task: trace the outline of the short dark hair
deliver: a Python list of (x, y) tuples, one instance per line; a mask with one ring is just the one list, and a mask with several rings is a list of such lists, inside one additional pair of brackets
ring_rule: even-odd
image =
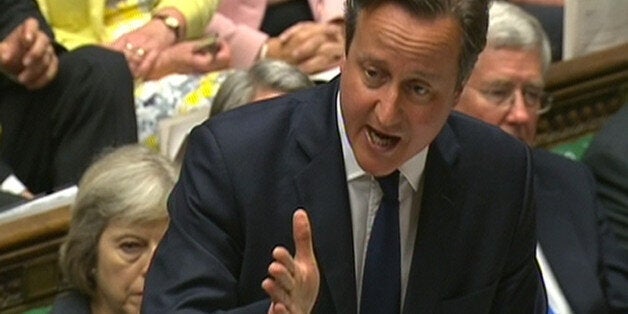
[(459, 73), (457, 81), (458, 87), (462, 87), (462, 83), (467, 79), (473, 68), (479, 54), (483, 49), (486, 43), (486, 36), (488, 21), (488, 0), (347, 0), (345, 16), (346, 36), (346, 53), (348, 53), (356, 28), (358, 14), (364, 9), (369, 8), (375, 8), (386, 3), (395, 3), (403, 7), (413, 14), (419, 17), (430, 18), (435, 18), (443, 16), (450, 16), (455, 18), (459, 23), (462, 30), (463, 36), (461, 55), (459, 62)]

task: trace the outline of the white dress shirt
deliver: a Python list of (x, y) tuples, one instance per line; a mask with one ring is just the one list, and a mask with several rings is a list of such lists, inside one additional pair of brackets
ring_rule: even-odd
[[(369, 238), (375, 216), (383, 195), (378, 183), (372, 175), (365, 172), (357, 162), (345, 130), (344, 121), (340, 104), (340, 94), (338, 94), (336, 104), (338, 129), (342, 144), (343, 155), (349, 194), (353, 232), (353, 240), (358, 308), (360, 303), (364, 263)], [(417, 230), (420, 208), (422, 189), (421, 179), (425, 165), (428, 149), (427, 147), (402, 165), (399, 169), (400, 173), (399, 188), (399, 207), (401, 262), (401, 310), (403, 307)]]
[(536, 250), (536, 258), (540, 268), (545, 288), (548, 301), (548, 307), (552, 308), (553, 313), (560, 314), (571, 314), (573, 313), (563, 293), (543, 252), (539, 243), (537, 243)]

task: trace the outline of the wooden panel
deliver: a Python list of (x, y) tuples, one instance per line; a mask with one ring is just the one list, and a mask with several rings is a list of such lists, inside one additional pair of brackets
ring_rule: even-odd
[(67, 287), (62, 281), (62, 276), (58, 266), (58, 250), (68, 229), (70, 217), (69, 205), (16, 220), (0, 225), (0, 313), (20, 313), (30, 308), (49, 305), (56, 294)]
[(552, 95), (554, 102), (551, 110), (540, 117), (536, 142), (536, 146), (551, 147), (597, 131), (601, 127), (608, 117), (614, 113), (623, 105), (628, 102), (628, 43), (614, 48), (574, 59), (552, 64), (548, 70), (546, 90)]

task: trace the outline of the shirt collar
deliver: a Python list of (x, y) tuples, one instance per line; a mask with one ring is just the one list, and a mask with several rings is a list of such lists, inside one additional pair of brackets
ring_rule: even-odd
[[(337, 95), (336, 102), (337, 120), (338, 130), (341, 140), (346, 176), (347, 183), (361, 177), (366, 176), (373, 177), (364, 171), (358, 164), (348, 138), (345, 128), (344, 120), (340, 103), (340, 90)], [(428, 146), (415, 155), (403, 164), (399, 169), (400, 172), (409, 183), (414, 191), (418, 190), (420, 178), (425, 167), (426, 159), (429, 148)]]

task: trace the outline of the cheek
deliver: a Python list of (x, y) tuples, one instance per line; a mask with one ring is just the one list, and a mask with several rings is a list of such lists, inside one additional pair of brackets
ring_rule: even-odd
[(413, 135), (411, 144), (415, 149), (421, 149), (431, 142), (441, 130), (451, 112), (452, 107), (448, 105), (442, 104), (429, 107), (419, 107), (411, 112), (407, 112), (407, 120), (406, 122)]
[(364, 123), (365, 120), (370, 110), (371, 106), (374, 102), (370, 99), (368, 91), (362, 88), (359, 82), (344, 81), (341, 87), (341, 90), (346, 91), (352, 91), (350, 92), (341, 93), (341, 107), (344, 120), (348, 128)]
[(110, 298), (118, 300), (123, 299), (128, 289), (139, 276), (141, 267), (138, 267), (137, 263), (128, 263), (116, 257), (110, 251), (110, 255), (101, 254), (98, 260), (98, 280), (97, 284), (99, 289), (109, 294)]

